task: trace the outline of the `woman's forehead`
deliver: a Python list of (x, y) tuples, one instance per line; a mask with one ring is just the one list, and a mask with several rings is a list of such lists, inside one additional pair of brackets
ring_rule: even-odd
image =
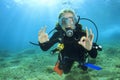
[(73, 17), (73, 14), (69, 12), (64, 13), (62, 16), (67, 17)]

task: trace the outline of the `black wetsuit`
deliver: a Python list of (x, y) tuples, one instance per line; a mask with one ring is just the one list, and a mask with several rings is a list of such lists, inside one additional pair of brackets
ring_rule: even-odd
[(64, 73), (68, 73), (70, 70), (74, 61), (80, 62), (78, 63), (80, 64), (84, 64), (86, 55), (86, 53), (89, 53), (93, 55), (89, 55), (94, 58), (97, 56), (97, 53), (91, 53), (93, 52), (93, 48), (91, 51), (88, 51), (80, 45), (79, 46), (78, 42), (81, 38), (82, 36), (86, 36), (86, 34), (82, 29), (80, 24), (79, 27), (78, 25), (74, 31), (74, 33), (72, 37), (68, 37), (66, 36), (64, 31), (63, 30), (59, 28), (57, 31), (58, 32), (55, 32), (48, 42), (43, 43), (41, 44), (39, 43), (40, 46), (42, 50), (46, 51), (47, 50), (56, 43), (62, 43), (64, 44), (64, 48), (65, 49), (61, 50), (60, 54), (61, 53), (62, 58), (63, 59), (59, 58), (60, 62), (60, 68), (63, 69)]

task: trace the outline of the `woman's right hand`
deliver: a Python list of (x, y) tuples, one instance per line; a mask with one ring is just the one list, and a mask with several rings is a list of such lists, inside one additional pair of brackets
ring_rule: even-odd
[(44, 27), (41, 29), (40, 30), (38, 34), (38, 40), (41, 44), (42, 43), (49, 41), (48, 34), (46, 32), (46, 27)]

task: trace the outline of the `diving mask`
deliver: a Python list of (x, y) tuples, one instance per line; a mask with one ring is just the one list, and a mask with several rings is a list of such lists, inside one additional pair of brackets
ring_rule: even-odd
[(76, 28), (75, 25), (77, 21), (75, 17), (71, 16), (72, 17), (62, 17), (59, 19), (59, 23), (62, 28), (63, 26), (63, 29), (65, 29), (66, 36), (68, 37), (72, 37), (73, 35), (73, 30)]
[(75, 17), (70, 17), (64, 18), (66, 17), (61, 17), (59, 20), (60, 27), (61, 26), (66, 26), (75, 25), (76, 21), (77, 22)]

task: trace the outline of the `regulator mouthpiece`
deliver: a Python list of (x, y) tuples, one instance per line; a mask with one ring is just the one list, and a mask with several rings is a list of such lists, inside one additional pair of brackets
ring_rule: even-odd
[(73, 35), (73, 30), (70, 29), (66, 31), (66, 36), (68, 37), (72, 37)]

